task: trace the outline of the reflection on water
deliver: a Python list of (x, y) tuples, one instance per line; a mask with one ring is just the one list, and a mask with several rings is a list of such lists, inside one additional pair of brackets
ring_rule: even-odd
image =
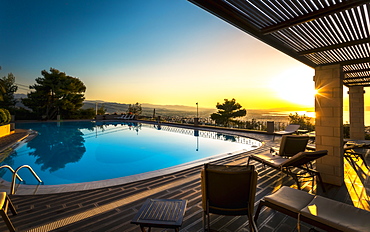
[[(66, 164), (78, 162), (84, 154), (86, 150), (84, 144), (85, 140), (80, 129), (86, 129), (93, 132), (95, 124), (91, 122), (74, 122), (68, 125), (59, 122), (57, 123), (49, 122), (51, 123), (43, 123), (41, 127), (37, 124), (28, 124), (28, 128), (38, 132), (38, 136), (34, 139), (28, 142), (26, 146), (30, 149), (29, 155), (36, 157), (35, 163), (41, 165), (41, 171), (49, 170), (49, 172), (53, 172), (66, 166)], [(2, 163), (12, 166), (13, 162), (11, 158), (17, 156), (15, 151), (9, 158), (9, 160), (6, 160)]]

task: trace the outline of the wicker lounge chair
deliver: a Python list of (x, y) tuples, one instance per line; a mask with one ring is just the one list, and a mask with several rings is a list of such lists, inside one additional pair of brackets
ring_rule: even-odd
[(283, 135), (280, 144), (279, 148), (273, 147), (270, 149), (270, 153), (272, 153), (272, 155), (277, 155), (281, 157), (291, 157), (298, 153), (306, 150), (307, 145), (309, 138), (308, 136), (290, 135)]
[(257, 208), (254, 219), (256, 223), (262, 207), (265, 206), (283, 213), (290, 216), (298, 219), (297, 226), (299, 232), (300, 220), (327, 231), (345, 231), (358, 232), (369, 231), (370, 225), (370, 212), (362, 209), (357, 208), (351, 205), (340, 202), (327, 198), (316, 195), (316, 196), (303, 191), (284, 186), (276, 192), (268, 196), (265, 196), (260, 202)]
[(328, 151), (324, 150), (320, 151), (310, 152), (300, 152), (290, 158), (286, 158), (274, 155), (269, 154), (253, 155), (249, 156), (247, 163), (249, 166), (250, 159), (252, 159), (262, 163), (267, 166), (271, 167), (291, 176), (296, 182), (298, 189), (301, 189), (300, 183), (300, 179), (312, 178), (313, 182), (316, 176), (319, 179), (321, 186), (325, 192), (325, 188), (322, 181), (320, 173), (317, 170), (313, 169), (313, 161), (314, 161), (326, 155)]
[(205, 164), (201, 174), (202, 196), (203, 218), (203, 223), (204, 231), (206, 231), (206, 226), (210, 232), (210, 214), (229, 215), (235, 216), (240, 215), (247, 215), (249, 222), (249, 231), (257, 231), (256, 227), (253, 220), (254, 205), (257, 182), (257, 173), (254, 169), (254, 166), (237, 166), (219, 165)]

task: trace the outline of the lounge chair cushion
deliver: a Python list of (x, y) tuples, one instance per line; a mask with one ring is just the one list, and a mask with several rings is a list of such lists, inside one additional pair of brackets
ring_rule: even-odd
[(297, 167), (308, 163), (327, 155), (327, 150), (319, 150), (321, 151), (307, 152), (300, 152), (289, 159), (287, 159), (282, 163), (281, 164), (282, 167), (286, 167), (291, 166)]
[(284, 186), (278, 190), (278, 191), (271, 195), (267, 196), (264, 197), (264, 200), (273, 204), (289, 210), (295, 213), (299, 213), (299, 212), (302, 208), (306, 206), (313, 200), (315, 196), (310, 194), (307, 194), (307, 192), (302, 191)]
[(350, 232), (355, 231), (362, 232), (370, 230), (370, 212), (365, 210), (354, 207), (354, 206), (319, 196), (315, 196), (315, 197), (309, 205), (301, 210), (301, 215), (340, 230)]
[(254, 154), (250, 156), (253, 156), (253, 159), (262, 163), (267, 164), (270, 166), (277, 168), (279, 167), (281, 163), (285, 162), (288, 159), (286, 158), (282, 158), (281, 156), (275, 155), (271, 153), (264, 153), (260, 154)]

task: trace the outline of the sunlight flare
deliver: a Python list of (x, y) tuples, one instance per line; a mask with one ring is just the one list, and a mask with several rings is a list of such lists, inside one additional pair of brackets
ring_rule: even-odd
[(311, 70), (306, 67), (295, 68), (289, 69), (281, 73), (275, 77), (271, 83), (271, 88), (275, 91), (277, 96), (282, 99), (287, 101), (305, 106), (314, 106), (314, 97), (317, 92), (314, 87), (314, 82), (312, 78), (312, 74)]

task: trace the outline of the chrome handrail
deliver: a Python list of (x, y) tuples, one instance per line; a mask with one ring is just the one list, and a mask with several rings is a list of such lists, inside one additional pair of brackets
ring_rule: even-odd
[(39, 182), (41, 183), (42, 181), (34, 171), (29, 165), (23, 165), (19, 167), (18, 167), (13, 174), (11, 186), (11, 195), (15, 194), (14, 193), (15, 184), (16, 176), (18, 175), (17, 173), (20, 169), (24, 168), (28, 168), (30, 171)]
[[(7, 165), (2, 165), (1, 167), (0, 165), (0, 169), (4, 168), (8, 168), (13, 174), (14, 176), (15, 172), (14, 170), (11, 166)], [(16, 176), (20, 181), (24, 181), (23, 180), (17, 173)]]

